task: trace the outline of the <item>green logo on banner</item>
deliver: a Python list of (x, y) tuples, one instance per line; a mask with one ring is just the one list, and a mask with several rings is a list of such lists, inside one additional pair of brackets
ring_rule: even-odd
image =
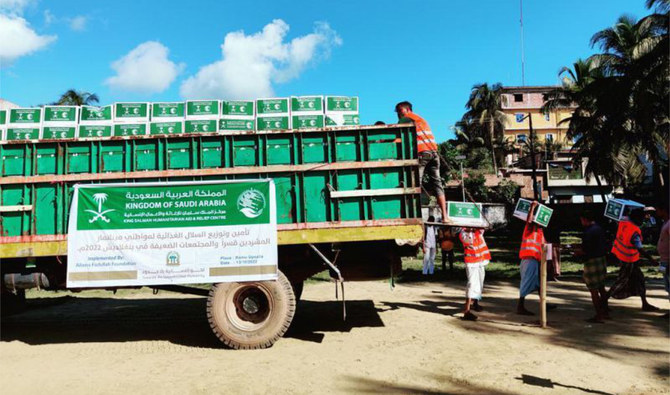
[(256, 106), (257, 114), (265, 114), (288, 113), (289, 111), (289, 103), (288, 99), (284, 98), (285, 99), (280, 98), (276, 99), (261, 99), (256, 101)]
[(237, 206), (239, 211), (243, 213), (247, 218), (256, 218), (262, 214), (266, 206), (266, 201), (264, 195), (257, 189), (252, 188), (243, 192), (239, 197), (237, 201)]
[(77, 223), (77, 230), (136, 229), (260, 224), (270, 224), (270, 213), (268, 209), (270, 181), (263, 182), (247, 182), (215, 184), (175, 185), (134, 185), (83, 187), (78, 188)]

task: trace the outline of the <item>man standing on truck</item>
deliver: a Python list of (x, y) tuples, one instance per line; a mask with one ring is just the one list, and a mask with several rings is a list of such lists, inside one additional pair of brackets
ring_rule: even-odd
[[(398, 123), (412, 123), (416, 126), (419, 163), (419, 178), (422, 183), (422, 188), (430, 195), (435, 196), (441, 210), (442, 216), (442, 222), (446, 222), (447, 215), (446, 206), (446, 201), (444, 193), (442, 180), (440, 174), (440, 159), (438, 153), (438, 147), (434, 137), (428, 124), (425, 120), (413, 112), (411, 102), (404, 101), (397, 104), (395, 108), (398, 118)], [(423, 184), (423, 177), (425, 173), (427, 176), (427, 181)]]

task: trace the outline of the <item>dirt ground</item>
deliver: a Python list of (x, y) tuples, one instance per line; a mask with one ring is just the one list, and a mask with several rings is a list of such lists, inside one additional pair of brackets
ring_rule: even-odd
[[(387, 282), (347, 283), (347, 321), (342, 321), (341, 302), (335, 301), (333, 283), (307, 284), (290, 332), (269, 350), (237, 351), (221, 349), (206, 321), (205, 299), (164, 292), (136, 291), (114, 296), (110, 293), (83, 293), (75, 295), (31, 298), (27, 312), (2, 319), (0, 338), (0, 380), (3, 394), (50, 393), (162, 393), (171, 394), (250, 393), (481, 393), (504, 394), (650, 394), (670, 392), (670, 345), (668, 321), (658, 317), (663, 313), (643, 313), (638, 298), (611, 302), (613, 321), (603, 324), (590, 324), (583, 321), (591, 315), (587, 290), (577, 280), (549, 284), (550, 301), (560, 306), (549, 314), (551, 328), (544, 330), (536, 327), (537, 317), (521, 317), (512, 313), (517, 293), (516, 282), (488, 283), (479, 322), (464, 322), (456, 316), (462, 305), (463, 283), (428, 282), (398, 285), (392, 292)], [(658, 281), (650, 284), (651, 301), (666, 311), (670, 305)], [(531, 298), (530, 308), (537, 312), (537, 298)]]

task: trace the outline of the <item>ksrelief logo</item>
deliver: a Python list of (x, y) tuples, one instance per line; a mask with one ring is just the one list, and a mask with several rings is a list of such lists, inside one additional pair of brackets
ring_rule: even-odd
[(262, 214), (266, 205), (265, 197), (261, 192), (254, 188), (250, 188), (243, 192), (239, 197), (237, 201), (237, 206), (239, 211), (243, 213), (246, 217), (251, 218), (256, 218)]
[(174, 251), (171, 251), (167, 254), (166, 259), (166, 265), (169, 266), (179, 266), (180, 264), (180, 256), (178, 252)]
[(111, 220), (104, 215), (110, 212), (117, 211), (114, 209), (102, 210), (102, 204), (108, 199), (108, 195), (104, 193), (97, 193), (93, 195), (93, 199), (98, 203), (98, 211), (88, 209), (84, 212), (91, 212), (94, 216), (89, 220), (89, 224), (95, 222), (99, 219), (103, 220), (104, 222), (109, 223)]

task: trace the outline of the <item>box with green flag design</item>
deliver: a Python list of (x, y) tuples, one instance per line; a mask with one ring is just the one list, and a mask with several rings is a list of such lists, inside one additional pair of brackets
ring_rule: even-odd
[(220, 115), (220, 100), (192, 100), (186, 102), (186, 120), (207, 120), (218, 119)]
[(113, 124), (110, 122), (98, 122), (90, 124), (81, 124), (78, 126), (77, 137), (80, 138), (90, 138), (111, 137), (112, 135)]
[(151, 104), (151, 121), (176, 121), (183, 120), (185, 115), (185, 104), (182, 102), (156, 102)]
[(230, 131), (253, 131), (255, 122), (255, 102), (252, 100), (224, 100), (221, 104), (221, 116), (219, 120), (219, 126), (218, 130), (223, 132)]
[(121, 123), (149, 122), (149, 103), (143, 102), (119, 102), (114, 104), (113, 113), (114, 122)]
[[(553, 209), (539, 203), (538, 203), (533, 215), (533, 222), (543, 227), (547, 227), (550, 221), (551, 217), (553, 213)], [(514, 211), (513, 216), (522, 220), (526, 221), (532, 205), (532, 202), (533, 201), (521, 198), (518, 201)]]
[(289, 98), (262, 98), (256, 100), (256, 131), (281, 130), (292, 129), (291, 123), (290, 102)]
[(325, 126), (356, 126), (360, 124), (359, 113), (359, 101), (358, 97), (342, 96), (326, 96), (325, 101)]
[(294, 129), (321, 128), (325, 126), (324, 105), (323, 107), (324, 97), (322, 96), (305, 96), (295, 97), (291, 97), (291, 122), (293, 130)]
[(100, 123), (108, 123), (113, 120), (112, 113), (112, 108), (111, 104), (110, 105), (98, 107), (94, 106), (82, 106), (80, 112), (80, 125), (94, 125)]
[(116, 137), (131, 136), (135, 136), (146, 135), (148, 131), (148, 123), (144, 122), (134, 123), (114, 124), (112, 135)]

